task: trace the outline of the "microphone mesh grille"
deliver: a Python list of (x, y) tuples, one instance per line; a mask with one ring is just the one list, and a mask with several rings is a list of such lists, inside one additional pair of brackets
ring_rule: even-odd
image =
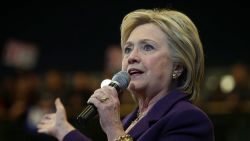
[(112, 81), (115, 81), (119, 83), (119, 86), (121, 90), (123, 90), (127, 88), (129, 84), (130, 80), (130, 78), (129, 74), (125, 71), (121, 71), (117, 73), (113, 76)]

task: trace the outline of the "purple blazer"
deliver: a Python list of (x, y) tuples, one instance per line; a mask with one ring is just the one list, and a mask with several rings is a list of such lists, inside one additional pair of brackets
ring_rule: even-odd
[[(201, 110), (188, 101), (188, 95), (177, 91), (173, 91), (158, 101), (152, 108), (145, 117), (144, 117), (129, 131), (129, 135), (136, 141), (214, 141), (214, 134), (213, 127), (212, 123), (206, 114)], [(69, 133), (64, 137), (63, 141), (91, 141), (89, 139), (78, 131), (74, 130)], [(131, 122), (135, 119), (137, 114), (138, 108), (137, 108), (123, 120), (124, 129), (128, 128)]]

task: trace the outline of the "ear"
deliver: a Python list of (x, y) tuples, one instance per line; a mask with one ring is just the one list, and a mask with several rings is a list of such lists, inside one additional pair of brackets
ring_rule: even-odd
[(179, 63), (174, 63), (173, 66), (173, 74), (177, 75), (176, 76), (177, 79), (182, 73), (184, 69), (183, 65), (182, 65)]

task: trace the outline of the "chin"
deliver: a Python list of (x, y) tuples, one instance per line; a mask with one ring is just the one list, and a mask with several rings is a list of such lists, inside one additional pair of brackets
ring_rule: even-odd
[(140, 91), (146, 87), (144, 87), (145, 85), (143, 83), (135, 82), (132, 81), (132, 83), (131, 81), (128, 87), (128, 90), (132, 92)]

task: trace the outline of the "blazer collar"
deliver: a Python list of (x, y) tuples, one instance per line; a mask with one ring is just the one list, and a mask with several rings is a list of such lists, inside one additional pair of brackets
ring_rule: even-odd
[[(129, 132), (129, 133), (133, 138), (137, 138), (140, 135), (146, 130), (154, 123), (156, 122), (172, 108), (177, 102), (186, 99), (184, 100), (188, 100), (189, 95), (186, 94), (178, 91), (177, 90), (173, 90), (175, 91), (172, 91), (157, 102), (148, 113), (148, 114), (139, 121)], [(123, 121), (124, 128), (126, 129), (136, 117), (137, 116), (138, 108), (136, 108), (131, 114), (126, 117)]]

